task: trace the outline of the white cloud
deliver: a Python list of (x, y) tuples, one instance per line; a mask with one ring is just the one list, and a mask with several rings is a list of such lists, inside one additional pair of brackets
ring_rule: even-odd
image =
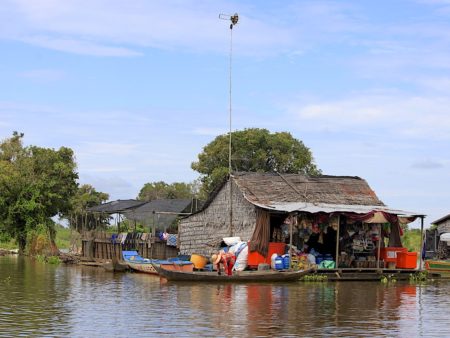
[(423, 160), (415, 162), (412, 165), (413, 168), (420, 169), (430, 170), (435, 169), (439, 169), (444, 167), (445, 166), (441, 163), (437, 161), (429, 159), (425, 159), (427, 160)]
[[(18, 40), (43, 47), (72, 53), (102, 56), (136, 56), (142, 53), (135, 48), (150, 47), (166, 49), (180, 48), (192, 51), (228, 52), (227, 43), (229, 35), (228, 23), (220, 21), (217, 14), (222, 11), (226, 13), (233, 8), (241, 8), (245, 11), (244, 6), (227, 3), (216, 4), (205, 1), (175, 1), (153, 2), (138, 0), (132, 2), (99, 0), (86, 2), (77, 0), (65, 1), (43, 0), (38, 2), (18, 0), (10, 1), (0, 13), (0, 19), (4, 18), (4, 25), (0, 23), (0, 35), (4, 38)], [(271, 54), (291, 44), (294, 36), (290, 30), (257, 17), (252, 17), (240, 12), (240, 24), (235, 29), (235, 48), (242, 53), (258, 53)], [(11, 15), (16, 19), (12, 21), (5, 21)], [(246, 29), (240, 29), (242, 24)]]
[(79, 40), (73, 39), (55, 38), (43, 36), (34, 36), (23, 38), (22, 41), (38, 46), (60, 51), (83, 55), (104, 56), (130, 57), (143, 55), (141, 53), (127, 48), (119, 47), (106, 46), (96, 42)]
[(18, 74), (19, 77), (27, 78), (35, 81), (42, 82), (50, 82), (62, 80), (64, 78), (65, 74), (63, 71), (51, 69), (33, 69), (35, 70), (25, 71)]
[(389, 133), (420, 139), (425, 137), (432, 139), (449, 139), (450, 119), (448, 112), (450, 101), (449, 97), (417, 96), (408, 94), (394, 93), (379, 94), (373, 93), (355, 93), (351, 96), (336, 101), (321, 101), (313, 103), (299, 101), (288, 103), (285, 108), (299, 120), (315, 130), (322, 130), (327, 129), (335, 131), (344, 131), (350, 128), (364, 128), (370, 130), (382, 130)]

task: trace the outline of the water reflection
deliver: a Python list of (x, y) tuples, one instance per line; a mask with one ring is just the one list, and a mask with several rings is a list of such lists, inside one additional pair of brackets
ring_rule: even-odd
[(243, 284), (215, 284), (162, 283), (158, 277), (141, 274), (111, 274), (100, 269), (85, 267), (52, 266), (17, 257), (0, 257), (0, 337), (32, 336), (109, 337), (170, 335), (177, 336), (329, 336), (450, 336), (450, 329), (446, 326), (447, 294), (450, 290), (450, 284), (445, 282), (435, 283), (419, 286), (399, 283), (386, 285), (378, 282), (359, 283), (353, 282), (337, 283)]

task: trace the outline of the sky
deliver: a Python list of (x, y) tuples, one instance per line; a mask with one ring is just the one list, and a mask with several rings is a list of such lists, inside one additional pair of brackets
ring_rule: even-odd
[[(99, 191), (109, 193), (111, 200), (135, 198), (146, 182), (191, 182), (200, 175), (189, 167), (205, 145), (229, 129), (230, 49), (232, 45), (232, 129), (265, 128), (272, 132), (287, 131), (311, 149), (316, 163), (324, 174), (358, 176), (365, 179), (383, 202), (390, 207), (425, 214), (425, 226), (450, 212), (450, 0), (267, 1), (137, 0), (1, 0), (0, 8), (0, 141), (10, 137), (14, 130), (25, 133), (24, 144), (58, 149), (61, 145), (74, 150), (81, 184), (91, 184)], [(219, 14), (239, 14), (239, 22), (230, 34), (229, 21), (219, 19)]]

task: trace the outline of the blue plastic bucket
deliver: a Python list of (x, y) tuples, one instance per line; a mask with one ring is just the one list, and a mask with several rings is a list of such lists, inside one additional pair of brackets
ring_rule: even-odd
[(278, 270), (282, 270), (284, 267), (283, 262), (283, 258), (281, 256), (277, 256), (275, 259), (275, 269)]

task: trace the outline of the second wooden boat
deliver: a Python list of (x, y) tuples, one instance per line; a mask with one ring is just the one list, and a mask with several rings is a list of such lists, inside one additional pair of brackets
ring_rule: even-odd
[(450, 261), (448, 260), (426, 260), (425, 263), (425, 269), (430, 273), (435, 273), (443, 275), (448, 276), (450, 277)]
[(122, 254), (123, 259), (125, 262), (132, 270), (157, 275), (158, 273), (154, 266), (159, 266), (159, 260), (155, 260), (141, 257), (137, 251), (123, 251)]
[(170, 281), (181, 281), (204, 282), (281, 282), (296, 281), (306, 274), (312, 273), (314, 269), (294, 271), (279, 271), (275, 270), (259, 271), (247, 271), (235, 272), (232, 276), (224, 275), (218, 275), (217, 272), (211, 272), (195, 271), (191, 272), (171, 271), (160, 266), (154, 265), (155, 270), (160, 274), (160, 276)]
[(186, 261), (175, 258), (167, 260), (152, 259), (144, 258), (139, 255), (137, 251), (123, 251), (122, 254), (123, 258), (126, 263), (132, 270), (145, 273), (157, 275), (159, 273), (155, 267), (162, 267), (167, 270), (170, 270), (184, 272), (193, 272), (193, 263), (189, 261)]

